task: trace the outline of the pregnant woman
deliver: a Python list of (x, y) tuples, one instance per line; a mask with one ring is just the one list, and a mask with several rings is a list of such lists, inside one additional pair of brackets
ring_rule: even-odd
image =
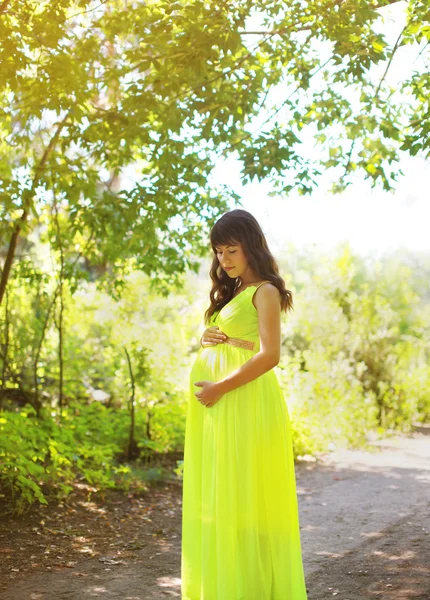
[(237, 209), (226, 213), (218, 220), (211, 231), (210, 240), (214, 255), (210, 273), (213, 284), (210, 293), (210, 305), (205, 314), (206, 329), (202, 335), (200, 348), (190, 373), (190, 387), (185, 438), (183, 484), (181, 573), (182, 577), (182, 600), (307, 600), (307, 596), (302, 559), (291, 430), (287, 406), (274, 370), (280, 359), (280, 312), (292, 309), (292, 294), (287, 289), (259, 224), (248, 211)]

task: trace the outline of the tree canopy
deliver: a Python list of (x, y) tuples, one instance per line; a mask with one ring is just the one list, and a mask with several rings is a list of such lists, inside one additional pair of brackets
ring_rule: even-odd
[[(242, 182), (270, 179), (277, 193), (310, 193), (324, 170), (334, 169), (334, 191), (342, 191), (359, 171), (388, 191), (397, 181), (399, 153), (429, 156), (429, 114), (430, 80), (426, 60), (430, 31), (430, 11), (427, 0), (396, 3), (392, 0), (293, 0), (288, 3), (270, 0), (146, 0), (74, 0), (4, 2), (0, 2), (0, 108), (1, 112), (0, 225), (5, 260), (0, 287), (0, 301), (4, 293), (19, 238), (38, 226), (46, 228), (53, 245), (76, 270), (82, 256), (91, 263), (109, 267), (106, 272), (119, 287), (122, 272), (131, 265), (153, 276), (154, 285), (165, 291), (187, 268), (198, 269), (198, 257), (207, 252), (207, 227), (239, 196), (221, 182), (217, 187), (208, 180), (219, 156), (236, 155), (241, 165)], [(397, 52), (407, 43), (417, 49), (417, 57), (401, 84), (393, 89), (386, 79)], [(405, 7), (405, 20), (395, 42), (389, 42), (384, 27), (384, 12), (391, 3)], [(139, 169), (131, 186), (125, 186), (121, 177), (130, 164)], [(302, 138), (313, 135), (317, 150), (310, 158)], [(257, 12), (262, 16), (261, 30), (248, 27), (249, 18)], [(276, 87), (278, 99), (273, 107), (267, 103)]]

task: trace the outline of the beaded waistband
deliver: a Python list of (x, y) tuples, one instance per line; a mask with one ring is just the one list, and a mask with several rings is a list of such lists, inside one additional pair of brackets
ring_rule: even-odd
[(245, 340), (240, 338), (228, 337), (228, 335), (225, 341), (224, 339), (224, 343), (230, 344), (230, 345), (248, 349), (253, 350), (255, 346), (255, 343), (251, 341)]

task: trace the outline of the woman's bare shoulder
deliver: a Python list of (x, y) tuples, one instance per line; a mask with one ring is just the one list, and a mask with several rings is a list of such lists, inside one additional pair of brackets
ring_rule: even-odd
[[(255, 302), (256, 297), (259, 289), (261, 286), (262, 290), (258, 294), (259, 299), (261, 297), (268, 300), (273, 299), (280, 300), (280, 293), (278, 288), (270, 281), (265, 280), (256, 285), (256, 289), (252, 296), (252, 302), (257, 309)], [(268, 284), (263, 286), (264, 282)]]

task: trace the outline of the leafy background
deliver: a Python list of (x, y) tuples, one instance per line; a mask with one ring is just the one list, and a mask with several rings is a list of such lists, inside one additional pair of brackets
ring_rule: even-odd
[[(385, 192), (393, 189), (402, 173), (398, 163), (403, 155), (427, 159), (429, 152), (429, 6), (424, 0), (406, 1), (398, 34), (393, 40), (384, 29), (385, 10), (397, 2), (386, 0), (291, 2), (113, 1), (0, 2), (0, 154), (0, 303), (0, 494), (20, 513), (36, 502), (67, 496), (80, 481), (99, 491), (140, 485), (146, 477), (160, 476), (153, 458), (171, 453), (176, 467), (164, 476), (181, 477), (188, 371), (197, 350), (208, 293), (208, 232), (220, 214), (241, 202), (236, 189), (210, 177), (221, 158), (233, 157), (239, 162), (241, 182), (269, 181), (273, 196), (310, 195), (323, 176), (332, 175), (332, 192), (344, 191), (358, 175)], [(419, 264), (398, 254), (367, 262), (346, 244), (335, 253), (315, 255), (295, 249), (278, 255), (282, 273), (295, 298), (296, 310), (283, 321), (283, 354), (277, 369), (293, 419), (295, 454), (302, 457), (340, 445), (363, 445), (368, 439), (427, 420), (429, 415), (429, 258), (421, 255)], [(417, 58), (395, 87), (388, 78), (400, 50), (407, 45), (414, 49)], [(132, 185), (124, 185), (123, 173), (132, 165), (137, 169)], [(256, 11), (262, 16), (256, 30), (251, 19)]]

